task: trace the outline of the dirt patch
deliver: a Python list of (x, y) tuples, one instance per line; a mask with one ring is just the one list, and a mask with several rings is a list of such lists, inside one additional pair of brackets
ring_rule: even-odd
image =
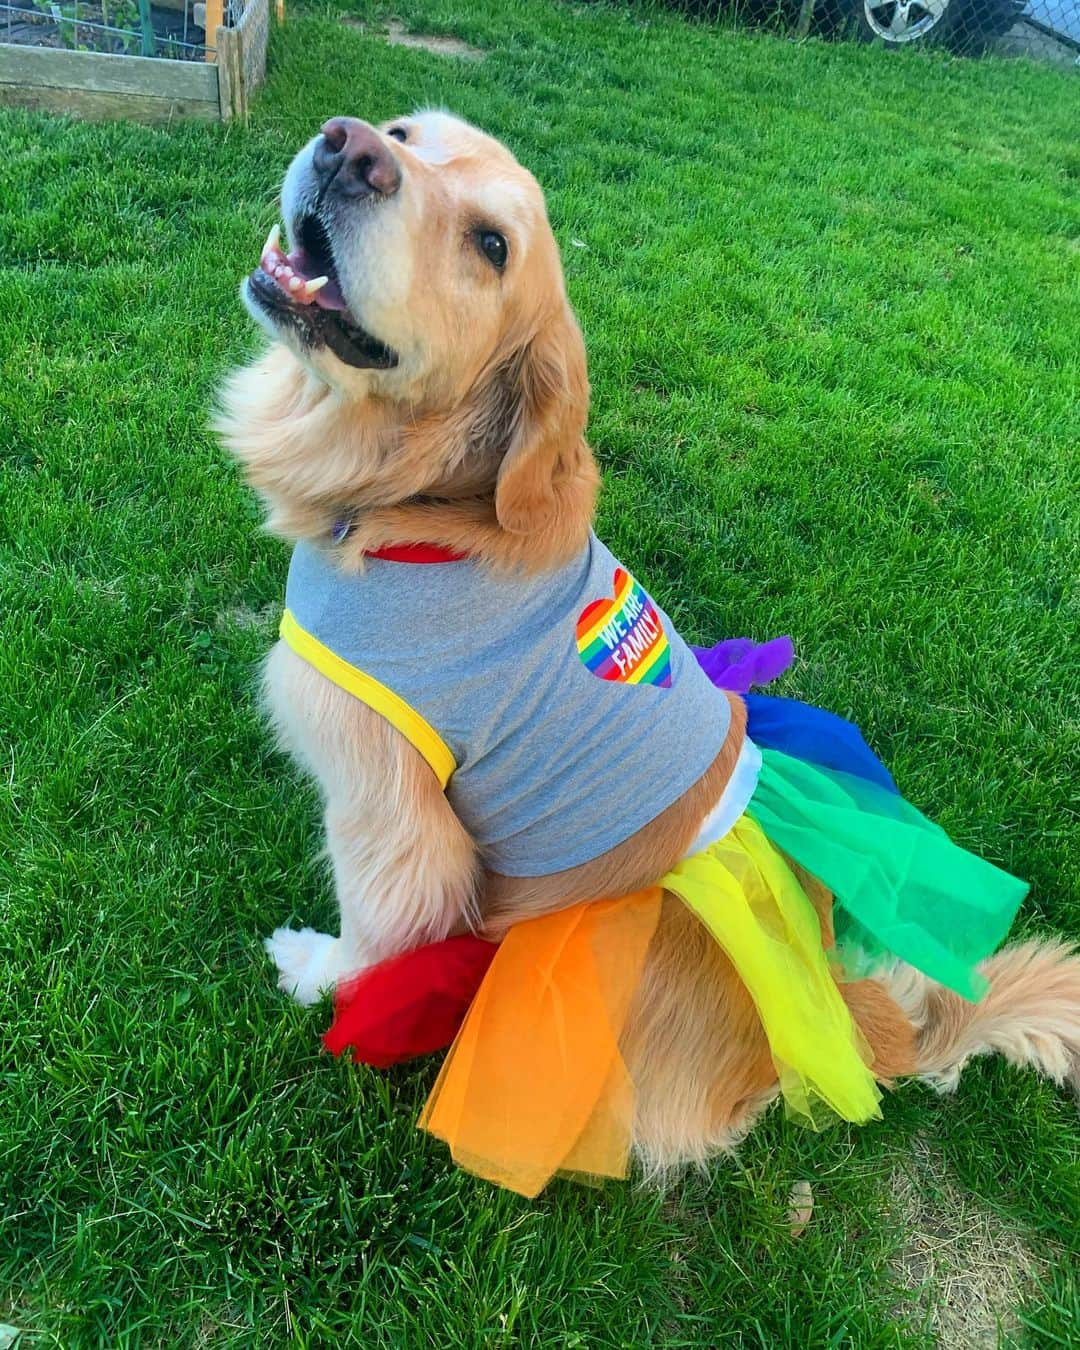
[(432, 53), (466, 61), (482, 61), (486, 55), (484, 51), (453, 37), (425, 35), (408, 33), (400, 23), (390, 22), (387, 27), (387, 42), (391, 45), (396, 45), (424, 50)]
[(1047, 1270), (1047, 1260), (1034, 1254), (1022, 1234), (952, 1181), (943, 1160), (923, 1141), (918, 1141), (907, 1165), (895, 1171), (889, 1181), (895, 1219), (908, 1237), (890, 1261), (891, 1273), (913, 1296), (926, 1317), (935, 1344), (943, 1350), (993, 1350), (1018, 1329), (1015, 1307)]
[[(413, 33), (408, 32), (400, 22), (390, 21), (382, 35), (389, 45), (408, 47), (459, 60), (476, 62), (484, 60), (487, 53), (482, 49), (472, 46), (457, 38)], [(368, 32), (368, 25), (346, 17), (343, 22), (348, 26)]]

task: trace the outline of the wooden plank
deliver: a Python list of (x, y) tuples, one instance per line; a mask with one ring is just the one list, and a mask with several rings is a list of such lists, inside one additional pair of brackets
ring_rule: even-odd
[(223, 122), (232, 121), (234, 113), (233, 64), (229, 50), (232, 40), (232, 31), (220, 28), (216, 40), (218, 48), (215, 66), (218, 76), (220, 117)]
[(38, 86), (191, 101), (219, 102), (216, 72), (198, 62), (0, 44), (0, 85)]
[(27, 86), (0, 83), (0, 104), (12, 105), (71, 115), (91, 120), (109, 120), (122, 119), (150, 123), (167, 123), (183, 118), (211, 121), (220, 118), (217, 101), (158, 98), (122, 92), (72, 89), (39, 85)]
[(270, 9), (269, 0), (249, 0), (237, 25), (242, 63), (245, 113), (249, 107), (253, 93), (265, 80), (267, 50), (270, 22)]
[[(206, 0), (206, 7), (205, 30), (207, 34), (219, 32), (223, 24), (224, 17), (223, 0)], [(208, 47), (205, 54), (205, 62), (212, 63), (218, 61), (217, 52), (212, 50)]]
[(245, 84), (242, 54), (242, 37), (238, 30), (226, 30), (222, 28), (218, 30), (219, 37), (228, 31), (227, 48), (230, 64), (230, 75), (234, 116), (239, 120), (247, 120), (247, 92)]

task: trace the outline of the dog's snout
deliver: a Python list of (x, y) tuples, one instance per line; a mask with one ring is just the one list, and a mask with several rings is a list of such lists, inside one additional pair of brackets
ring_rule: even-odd
[(321, 194), (331, 188), (343, 196), (357, 198), (376, 196), (389, 197), (397, 191), (401, 182), (400, 168), (384, 138), (370, 125), (358, 119), (340, 117), (329, 119), (322, 128), (322, 136), (314, 150), (313, 165)]

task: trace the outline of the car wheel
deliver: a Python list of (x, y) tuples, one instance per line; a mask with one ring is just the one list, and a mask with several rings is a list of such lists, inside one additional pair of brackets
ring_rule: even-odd
[(852, 0), (853, 16), (859, 36), (866, 41), (879, 41), (896, 48), (914, 43), (947, 45), (955, 51), (972, 54), (982, 51), (990, 40), (1007, 32), (1023, 10), (1024, 0)]

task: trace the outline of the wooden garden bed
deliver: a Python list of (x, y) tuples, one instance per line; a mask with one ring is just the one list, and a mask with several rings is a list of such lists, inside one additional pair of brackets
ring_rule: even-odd
[(248, 0), (235, 26), (221, 23), (195, 54), (196, 59), (175, 59), (3, 42), (4, 28), (0, 23), (0, 102), (32, 107), (89, 118), (126, 118), (149, 122), (170, 121), (181, 116), (224, 121), (245, 117), (251, 95), (265, 78), (271, 0)]

